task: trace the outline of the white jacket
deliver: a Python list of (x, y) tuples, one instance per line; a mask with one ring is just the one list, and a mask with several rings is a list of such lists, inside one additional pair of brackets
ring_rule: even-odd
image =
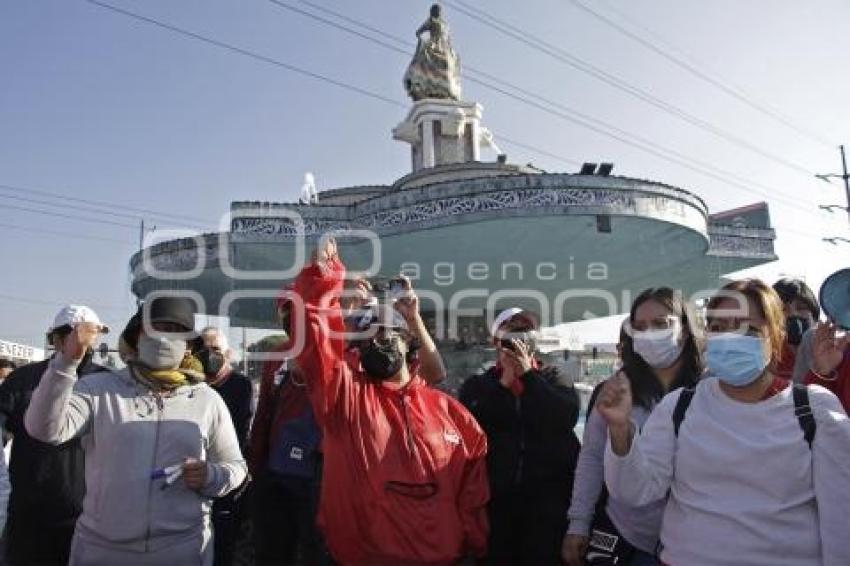
[(697, 566), (743, 564), (750, 566), (847, 566), (850, 562), (850, 523), (846, 522), (850, 505), (850, 423), (836, 396), (819, 386), (809, 386), (810, 404), (818, 427), (811, 450), (797, 421), (790, 387), (768, 399), (755, 403), (736, 402), (722, 391), (716, 378), (704, 378), (699, 384), (676, 438), (671, 417), (681, 390), (668, 394), (652, 413), (640, 433), (633, 440), (630, 452), (621, 458), (613, 453), (608, 439), (605, 457), (605, 479), (612, 496), (639, 506), (668, 497), (661, 528), (662, 560), (668, 564)]

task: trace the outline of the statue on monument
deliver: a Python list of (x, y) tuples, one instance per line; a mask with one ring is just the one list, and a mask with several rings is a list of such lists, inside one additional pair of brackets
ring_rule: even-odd
[[(460, 61), (451, 46), (448, 24), (441, 16), (441, 8), (437, 3), (430, 7), (430, 18), (415, 32), (418, 40), (416, 51), (404, 77), (404, 85), (410, 97), (415, 101), (428, 98), (459, 100), (461, 95), (460, 80)], [(428, 31), (428, 38), (424, 41), (422, 35)]]

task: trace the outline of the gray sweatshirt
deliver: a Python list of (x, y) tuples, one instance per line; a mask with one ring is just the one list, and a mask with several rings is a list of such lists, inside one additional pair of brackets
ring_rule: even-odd
[[(569, 524), (568, 533), (589, 536), (596, 505), (604, 483), (604, 456), (608, 430), (605, 420), (594, 410), (588, 417), (585, 425), (581, 451), (576, 468), (571, 503), (568, 514)], [(612, 522), (628, 542), (645, 552), (654, 553), (657, 545), (664, 508), (664, 501), (657, 501), (644, 505), (635, 506), (609, 495), (606, 506), (606, 510)], [(642, 427), (651, 412), (637, 405), (632, 410), (631, 418), (637, 427)]]
[[(36, 439), (55, 444), (80, 436), (86, 457), (85, 468), (87, 491), (75, 534), (75, 544), (91, 544), (118, 552), (155, 553), (167, 547), (196, 547), (199, 556), (210, 539), (210, 498), (224, 495), (239, 486), (246, 476), (247, 471), (226, 406), (218, 394), (205, 384), (182, 386), (166, 397), (159, 397), (134, 380), (127, 369), (90, 375), (78, 382), (74, 363), (57, 354), (52, 361), (33, 395), (25, 417), (26, 430)], [(152, 479), (152, 471), (181, 463), (187, 456), (207, 461), (208, 483), (199, 493), (185, 487), (182, 478), (164, 489), (165, 479)]]

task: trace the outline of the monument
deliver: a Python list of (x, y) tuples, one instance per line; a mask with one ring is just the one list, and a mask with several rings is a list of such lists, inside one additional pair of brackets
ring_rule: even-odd
[(716, 288), (725, 274), (775, 260), (769, 212), (765, 203), (713, 214), (695, 193), (660, 182), (612, 174), (613, 164), (586, 163), (578, 172), (549, 173), (533, 167), (511, 164), (503, 154), (487, 160), (481, 150), (494, 149), (493, 134), (482, 126), (483, 106), (461, 98), (459, 58), (452, 48), (447, 25), (437, 5), (417, 32), (419, 41), (403, 83), (414, 103), (407, 115), (392, 131), (392, 137), (410, 146), (411, 170), (390, 185), (364, 185), (319, 191), (318, 197), (298, 202), (232, 202), (230, 220), (219, 232), (169, 240), (146, 248), (130, 258), (133, 292), (141, 298), (156, 290), (183, 289), (202, 299), (208, 313), (229, 316), (233, 326), (275, 328), (274, 294), (294, 276), (321, 234), (335, 234), (350, 269), (386, 275), (403, 271), (415, 281), (429, 326), (435, 334), (454, 378), (462, 378), (493, 353), (485, 352), (486, 330), (498, 310), (515, 304), (538, 313), (544, 326), (627, 311), (633, 297), (646, 287), (662, 284), (682, 289), (687, 295)]

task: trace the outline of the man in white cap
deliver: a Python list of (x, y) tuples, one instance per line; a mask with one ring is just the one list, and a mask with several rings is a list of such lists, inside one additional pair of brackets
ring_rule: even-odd
[(573, 475), (579, 451), (579, 442), (574, 432), (580, 408), (579, 398), (570, 379), (555, 366), (545, 366), (534, 356), (538, 326), (534, 315), (519, 308), (511, 308), (499, 314), (491, 327), (492, 342), (497, 352), (496, 365), (485, 372), (467, 379), (462, 385), (459, 398), (475, 417), (487, 435), (489, 448), (487, 463), (491, 495), (488, 510), (491, 530), (487, 559), (491, 564), (558, 564), (562, 538), (566, 530), (566, 514), (570, 501)]
[[(0, 387), (0, 416), (6, 430), (14, 436), (9, 469), (12, 489), (8, 508), (9, 512), (5, 537), (6, 560), (10, 565), (51, 564), (67, 564), (76, 520), (82, 509), (82, 502), (85, 491), (83, 452), (78, 439), (58, 446), (49, 445), (33, 438), (27, 433), (23, 421), (33, 391), (39, 383), (49, 364), (50, 359), (25, 365), (12, 372)], [(67, 305), (57, 313), (47, 332), (47, 340), (56, 352), (61, 350), (63, 343), (75, 328), (84, 329), (91, 333), (107, 333), (108, 329), (91, 308), (81, 305)], [(79, 376), (105, 370), (92, 362), (92, 351), (88, 351), (77, 370)]]

